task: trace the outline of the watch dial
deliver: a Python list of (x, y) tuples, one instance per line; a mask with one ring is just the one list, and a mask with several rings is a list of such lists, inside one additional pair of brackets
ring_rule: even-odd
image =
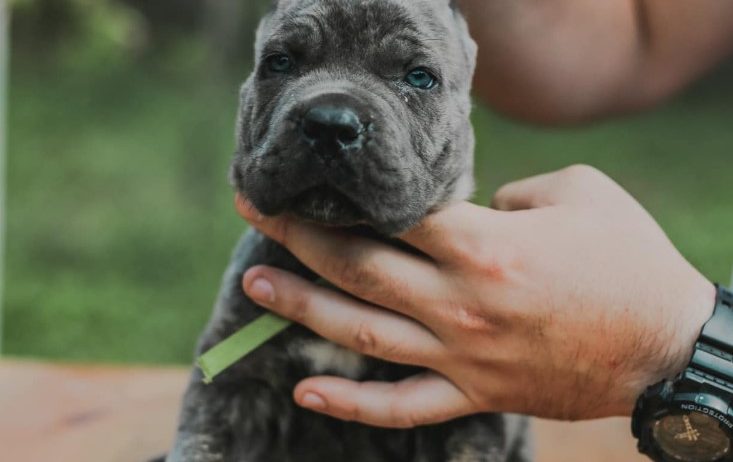
[(730, 453), (731, 443), (727, 435), (719, 426), (719, 422), (713, 418), (700, 413), (690, 413), (667, 416), (655, 422), (653, 428), (653, 436), (659, 447), (670, 457), (681, 462), (715, 462)]

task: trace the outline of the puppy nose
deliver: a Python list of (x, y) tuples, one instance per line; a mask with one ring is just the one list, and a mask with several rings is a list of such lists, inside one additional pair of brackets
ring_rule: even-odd
[(334, 148), (342, 151), (358, 147), (360, 143), (363, 126), (359, 118), (355, 112), (347, 107), (325, 106), (316, 106), (307, 111), (303, 118), (302, 131), (303, 138), (312, 145), (318, 145), (322, 148)]

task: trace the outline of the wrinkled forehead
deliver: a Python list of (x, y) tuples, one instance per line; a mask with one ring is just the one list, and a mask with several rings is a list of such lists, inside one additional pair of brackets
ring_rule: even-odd
[(455, 55), (459, 42), (450, 0), (280, 0), (272, 16), (268, 30), (261, 38), (265, 47), (269, 44), (290, 43), (299, 43), (313, 52), (330, 53), (339, 52), (352, 56), (366, 55), (370, 52), (388, 52), (397, 60), (405, 58), (399, 54), (417, 55), (424, 59), (444, 59)]
[(450, 17), (450, 11), (454, 9), (454, 0), (449, 0), (276, 0), (274, 10), (284, 14), (315, 12), (322, 14), (339, 7), (355, 12), (362, 11), (380, 11), (387, 15), (391, 13), (406, 13), (418, 16), (439, 16)]

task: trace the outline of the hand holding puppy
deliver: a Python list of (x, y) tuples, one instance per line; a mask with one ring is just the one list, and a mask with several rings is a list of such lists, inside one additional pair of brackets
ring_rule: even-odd
[(301, 382), (293, 393), (298, 404), (338, 418), (387, 427), (408, 427), (439, 422), (478, 412), (511, 412), (561, 419), (583, 419), (630, 414), (635, 400), (647, 386), (684, 368), (701, 327), (713, 311), (715, 287), (682, 257), (648, 213), (617, 184), (594, 168), (578, 166), (506, 185), (495, 195), (494, 210), (460, 202), (436, 213), (399, 238), (426, 255), (415, 256), (374, 241), (286, 217), (264, 218), (243, 198), (237, 197), (238, 212), (257, 229), (287, 247), (297, 258), (335, 286), (354, 297), (316, 285), (279, 269), (259, 266), (244, 274), (244, 291), (258, 303), (309, 328), (324, 337), (358, 352), (394, 362), (426, 367), (427, 372), (398, 383), (358, 382), (332, 377), (314, 377)]

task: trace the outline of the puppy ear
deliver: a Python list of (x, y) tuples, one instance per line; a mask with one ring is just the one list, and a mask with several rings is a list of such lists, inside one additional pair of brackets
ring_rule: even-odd
[(275, 10), (281, 7), (287, 7), (296, 2), (298, 0), (271, 0), (271, 2), (273, 10)]
[(477, 44), (473, 39), (470, 33), (469, 28), (464, 16), (458, 7), (456, 1), (452, 0), (450, 2), (451, 7), (454, 8), (454, 15), (458, 29), (458, 33), (460, 38), (463, 50), (470, 68), (469, 71), (471, 77), (475, 70), (476, 61), (478, 52), (478, 48)]

